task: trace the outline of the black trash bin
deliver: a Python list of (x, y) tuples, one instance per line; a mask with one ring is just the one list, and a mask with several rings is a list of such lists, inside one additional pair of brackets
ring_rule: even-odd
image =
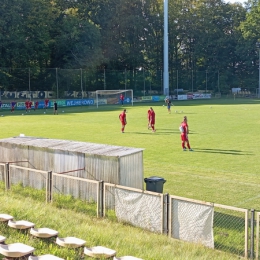
[(151, 191), (159, 193), (163, 193), (163, 186), (166, 181), (165, 179), (160, 177), (155, 176), (151, 176), (153, 177), (145, 178), (144, 180), (146, 184), (146, 189), (147, 191)]

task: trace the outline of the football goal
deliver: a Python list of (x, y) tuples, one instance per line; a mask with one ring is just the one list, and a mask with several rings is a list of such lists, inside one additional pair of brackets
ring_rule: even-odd
[(113, 104), (111, 105), (120, 104), (128, 104), (133, 105), (133, 91), (132, 89), (129, 89), (125, 90), (96, 90), (96, 100), (95, 100), (97, 108), (101, 105), (106, 105)]

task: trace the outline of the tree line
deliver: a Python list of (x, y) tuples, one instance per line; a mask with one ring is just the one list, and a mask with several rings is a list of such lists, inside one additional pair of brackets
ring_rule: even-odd
[[(85, 81), (89, 90), (106, 87), (112, 89), (116, 81), (120, 81), (122, 86), (127, 84), (133, 88), (143, 88), (136, 83), (137, 77), (144, 77), (145, 83), (150, 82), (150, 87), (160, 89), (163, 67), (163, 41), (164, 25), (163, 0), (36, 0), (2, 0), (0, 12), (0, 84), (2, 89), (11, 90), (23, 84), (12, 71), (29, 68), (34, 72), (33, 77), (34, 81), (46, 80), (49, 76), (47, 70), (57, 68), (66, 70), (75, 69), (82, 69), (89, 75)], [(233, 87), (252, 89), (258, 88), (258, 51), (256, 44), (260, 36), (260, 3), (255, 0), (250, 0), (243, 5), (226, 3), (221, 0), (169, 0), (169, 13), (168, 17), (169, 25), (169, 62), (170, 88), (191, 89), (197, 90), (207, 88), (216, 92), (227, 92)], [(119, 79), (117, 76), (106, 79), (102, 76), (107, 71), (114, 75), (120, 74)], [(78, 75), (74, 80), (80, 80)]]

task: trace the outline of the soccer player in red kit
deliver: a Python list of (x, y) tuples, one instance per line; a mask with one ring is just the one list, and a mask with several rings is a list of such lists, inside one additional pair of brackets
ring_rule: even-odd
[(29, 100), (27, 100), (25, 101), (26, 113), (28, 111), (29, 107)]
[(38, 101), (35, 101), (34, 106), (34, 110), (38, 109), (39, 103)]
[(124, 95), (122, 93), (120, 96), (121, 105), (123, 106), (124, 100)]
[(48, 108), (49, 100), (50, 99), (45, 99), (44, 102), (45, 103), (44, 108), (47, 109)]
[(182, 147), (183, 151), (186, 151), (187, 149), (185, 145), (186, 143), (187, 145), (187, 146), (189, 150), (189, 151), (193, 151), (190, 146), (188, 137), (189, 131), (189, 129), (187, 121), (187, 117), (185, 115), (183, 121), (180, 126), (181, 132)]
[(13, 101), (11, 103), (11, 110), (12, 114), (14, 111), (15, 105), (16, 107), (16, 103), (17, 102)]
[(29, 103), (29, 107), (28, 105), (29, 111), (30, 112), (32, 105), (32, 101), (30, 99)]
[(148, 130), (149, 130), (151, 126), (150, 123), (150, 117), (151, 111), (150, 108), (147, 112), (148, 126)]
[(122, 126), (121, 130), (123, 134), (124, 133), (125, 125), (127, 124), (126, 117), (126, 109), (122, 110), (124, 111), (119, 115), (119, 119), (121, 122)]
[(150, 125), (152, 129), (153, 133), (154, 132), (156, 131), (154, 126), (155, 124), (155, 113), (152, 107), (150, 107)]

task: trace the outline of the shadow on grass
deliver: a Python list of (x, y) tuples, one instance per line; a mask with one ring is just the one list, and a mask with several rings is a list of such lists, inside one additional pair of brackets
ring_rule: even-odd
[(215, 153), (222, 154), (239, 155), (255, 155), (252, 153), (239, 150), (231, 150), (215, 149), (210, 149), (206, 148), (202, 149), (198, 148), (194, 148), (194, 149), (196, 152), (207, 153)]

